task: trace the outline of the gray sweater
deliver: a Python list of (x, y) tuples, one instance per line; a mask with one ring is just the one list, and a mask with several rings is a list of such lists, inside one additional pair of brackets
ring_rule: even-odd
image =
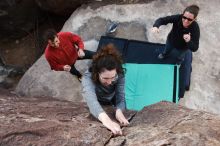
[(124, 89), (125, 81), (124, 76), (120, 75), (119, 74), (118, 80), (117, 80), (110, 85), (106, 87), (101, 85), (102, 84), (94, 84), (94, 83), (91, 78), (91, 72), (90, 72), (87, 70), (84, 74), (82, 80), (82, 87), (83, 87), (82, 91), (82, 95), (85, 100), (86, 101), (89, 108), (90, 112), (94, 117), (98, 118), (99, 114), (105, 111), (103, 109), (102, 107), (99, 102), (99, 101), (110, 102), (113, 98), (115, 95), (115, 105), (117, 109), (125, 110), (125, 96)]

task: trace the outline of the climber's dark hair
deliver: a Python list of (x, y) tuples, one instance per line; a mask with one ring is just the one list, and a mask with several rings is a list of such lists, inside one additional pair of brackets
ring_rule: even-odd
[(200, 8), (196, 5), (191, 5), (187, 7), (186, 7), (183, 12), (184, 15), (185, 12), (189, 12), (193, 14), (194, 16), (194, 18), (196, 18), (199, 12)]

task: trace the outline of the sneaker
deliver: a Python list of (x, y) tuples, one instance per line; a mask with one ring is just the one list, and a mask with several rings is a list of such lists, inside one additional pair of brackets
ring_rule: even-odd
[(191, 89), (189, 88), (191, 87), (187, 86), (185, 88), (186, 91), (189, 91)]
[(112, 34), (113, 33), (117, 30), (118, 24), (115, 22), (114, 22), (108, 27), (110, 28), (108, 28), (106, 33), (108, 34)]
[(179, 97), (178, 100), (179, 101), (185, 97)]
[(82, 80), (82, 77), (77, 77), (78, 80), (81, 84)]
[(188, 91), (190, 90), (190, 85), (186, 85), (188, 86), (185, 86), (185, 90)]
[(161, 52), (158, 56), (158, 59), (164, 59), (165, 57), (166, 56), (162, 53)]

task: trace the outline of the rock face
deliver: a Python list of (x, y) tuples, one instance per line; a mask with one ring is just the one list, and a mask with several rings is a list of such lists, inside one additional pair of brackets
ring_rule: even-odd
[[(147, 107), (135, 115), (135, 112), (129, 111), (125, 113), (127, 118), (131, 119), (129, 127), (123, 127), (124, 136), (114, 137), (103, 125), (90, 115), (85, 103), (79, 102), (72, 102), (62, 101), (47, 97), (42, 98), (20, 97), (6, 93), (0, 90), (1, 95), (0, 100), (0, 145), (5, 146), (28, 146), (33, 145), (46, 146), (50, 145), (57, 146), (90, 145), (100, 146), (103, 145), (113, 146), (118, 145), (152, 146), (175, 145), (181, 146), (190, 145), (203, 145), (220, 146), (220, 117), (212, 114), (191, 110), (175, 104), (166, 102), (161, 102), (151, 106)], [(107, 107), (106, 109), (109, 115), (113, 112), (111, 108)]]
[[(146, 3), (129, 5), (114, 5), (116, 4), (101, 6), (99, 7), (85, 6), (74, 12), (64, 26), (62, 31), (70, 31), (79, 34), (86, 42), (96, 39), (97, 42), (101, 35), (105, 35), (106, 29), (111, 22), (115, 21), (119, 23), (119, 28), (116, 37), (121, 37), (129, 39), (135, 39), (160, 43), (165, 43), (166, 37), (171, 27), (171, 25), (161, 27), (161, 32), (157, 35), (152, 34), (150, 30), (155, 20), (159, 17), (165, 16), (173, 14), (181, 13), (185, 7), (193, 3), (199, 5), (201, 9), (197, 20), (200, 26), (201, 33), (200, 44), (200, 48), (194, 55), (192, 77), (191, 87), (189, 92), (185, 94), (185, 98), (181, 102), (181, 104), (194, 109), (199, 109), (220, 114), (220, 99), (219, 101), (220, 93), (220, 59), (220, 52), (218, 51), (219, 45), (219, 39), (218, 34), (220, 34), (220, 30), (218, 26), (220, 25), (220, 18), (218, 13), (210, 13), (213, 12), (218, 12), (220, 8), (220, 1), (216, 0), (210, 1), (206, 0), (200, 1), (195, 0), (191, 1), (178, 0), (170, 1), (164, 1), (156, 0), (150, 3)], [(34, 85), (29, 88), (35, 88), (35, 82), (39, 82), (34, 77), (30, 77), (27, 72), (17, 87), (17, 92), (23, 91), (23, 95), (32, 95), (32, 92), (28, 92), (19, 86), (26, 88), (25, 84), (30, 85)], [(39, 75), (46, 80), (43, 82), (51, 85), (50, 80), (43, 77), (48, 73), (39, 71)], [(72, 80), (69, 77), (67, 84), (73, 88)], [(59, 88), (55, 87), (51, 91), (61, 92)], [(68, 94), (70, 88), (61, 90), (65, 90)], [(62, 82), (63, 78), (57, 79), (55, 79)], [(25, 78), (28, 78), (27, 82), (23, 82)], [(38, 61), (35, 66), (39, 66)], [(211, 9), (206, 6), (209, 4)], [(47, 63), (43, 63), (40, 65), (44, 65)], [(96, 48), (90, 47), (95, 50)], [(32, 67), (31, 70), (35, 70)]]
[(105, 141), (107, 141), (111, 135), (111, 134), (107, 129), (103, 128), (101, 124), (91, 117), (90, 117), (87, 109), (85, 104), (77, 102), (78, 103), (64, 102), (60, 101), (49, 98), (43, 98), (39, 99), (31, 98), (23, 98), (10, 95), (2, 95), (0, 98), (1, 107), (0, 105), (0, 145), (9, 146), (18, 146), (39, 145), (43, 146), (50, 145), (56, 146), (87, 145), (104, 145)]
[(26, 73), (26, 74), (20, 81), (16, 89), (19, 95), (24, 96), (31, 96), (44, 97), (49, 95), (56, 98), (71, 101), (81, 101), (82, 99), (80, 92), (81, 91), (81, 87), (79, 81), (69, 73), (60, 71), (57, 72), (50, 69), (50, 67), (46, 60), (44, 56), (39, 59), (37, 63), (32, 66)]
[(181, 106), (178, 106), (172, 103), (164, 102), (159, 103), (146, 107), (135, 116), (132, 120), (129, 127), (125, 127), (124, 131), (125, 137), (120, 137), (112, 138), (108, 144), (109, 145), (131, 145), (131, 146), (135, 145), (139, 146), (143, 145), (148, 146), (163, 146), (167, 145), (178, 146), (183, 146), (188, 145), (192, 146), (205, 145), (214, 146), (220, 145), (220, 132), (216, 129), (220, 129), (219, 123), (220, 117), (216, 117), (215, 115), (211, 115), (207, 113), (188, 109)]

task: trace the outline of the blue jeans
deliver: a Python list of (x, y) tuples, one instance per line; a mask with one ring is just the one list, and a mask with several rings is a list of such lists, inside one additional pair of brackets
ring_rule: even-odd
[(192, 66), (192, 54), (191, 50), (187, 50), (189, 51), (186, 51), (185, 57), (183, 62), (182, 63), (180, 67), (179, 78), (179, 98), (180, 98), (184, 97), (185, 91), (185, 89), (189, 87), (190, 85), (191, 76)]
[(184, 97), (185, 91), (186, 88), (190, 86), (190, 81), (192, 68), (191, 63), (192, 65), (192, 54), (191, 50), (188, 49), (184, 50), (180, 50), (176, 49), (168, 40), (166, 42), (165, 49), (163, 53), (166, 57), (171, 56), (177, 59), (177, 61), (180, 61), (181, 67), (180, 65), (179, 76), (179, 98), (180, 98)]

